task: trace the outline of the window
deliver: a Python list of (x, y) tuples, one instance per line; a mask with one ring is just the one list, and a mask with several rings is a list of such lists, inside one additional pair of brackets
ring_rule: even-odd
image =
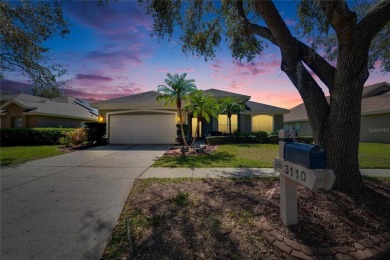
[[(229, 133), (229, 128), (228, 119), (227, 115), (219, 115), (218, 118), (218, 131), (224, 133)], [(234, 113), (231, 117), (231, 132), (233, 133), (238, 131), (238, 116), (235, 114)]]
[(11, 121), (12, 120), (11, 124), (12, 122), (12, 127), (15, 128), (22, 128), (22, 117), (12, 117)]
[(252, 132), (266, 131), (271, 132), (273, 131), (273, 116), (267, 115), (257, 115), (252, 117)]
[[(192, 137), (195, 137), (196, 135), (196, 134), (197, 118), (192, 118)], [(202, 136), (202, 122), (200, 122), (199, 125), (199, 135)]]

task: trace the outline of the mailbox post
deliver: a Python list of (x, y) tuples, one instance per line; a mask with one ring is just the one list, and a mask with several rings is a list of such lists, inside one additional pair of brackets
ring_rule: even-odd
[(282, 139), (279, 143), (279, 158), (275, 158), (274, 163), (274, 170), (280, 174), (280, 214), (282, 222), (287, 226), (290, 225), (294, 225), (298, 223), (297, 203), (297, 183), (311, 189), (321, 189), (330, 190), (335, 179), (335, 176), (332, 170), (326, 169), (326, 154), (324, 149), (317, 145), (313, 145), (297, 143), (292, 141), (293, 135), (289, 131), (281, 130), (278, 137)]

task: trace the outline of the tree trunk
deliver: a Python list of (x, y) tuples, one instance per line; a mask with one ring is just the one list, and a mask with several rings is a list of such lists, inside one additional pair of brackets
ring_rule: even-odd
[(199, 138), (199, 126), (202, 119), (203, 118), (199, 118), (198, 116), (197, 120), (197, 124), (195, 134), (196, 132), (195, 136), (192, 141), (190, 147), (192, 147), (195, 142), (197, 135)]
[(359, 41), (359, 36), (355, 34), (354, 40), (344, 43), (340, 42), (339, 49), (337, 70), (334, 85), (331, 91), (330, 102), (330, 109), (327, 129), (323, 129), (327, 136), (324, 140), (324, 144), (327, 151), (328, 167), (334, 171), (336, 175), (334, 188), (350, 191), (358, 191), (362, 186), (362, 177), (359, 168), (358, 153), (360, 137), (361, 107), (362, 92), (365, 83), (369, 75), (367, 64), (368, 56), (368, 46), (364, 44), (364, 41)]
[(181, 101), (181, 100), (182, 99), (177, 99), (177, 106), (179, 113), (179, 121), (182, 139), (183, 139), (183, 144), (184, 146), (188, 146), (184, 131), (182, 119)]
[(227, 117), (228, 115), (228, 123), (229, 131), (229, 135), (232, 135), (231, 128), (231, 118), (232, 114), (230, 113), (228, 113)]

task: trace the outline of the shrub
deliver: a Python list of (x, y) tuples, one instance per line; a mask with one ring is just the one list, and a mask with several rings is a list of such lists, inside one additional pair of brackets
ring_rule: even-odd
[(94, 122), (87, 122), (89, 123), (85, 123), (85, 127), (88, 143), (89, 141), (90, 145), (102, 145), (106, 144), (106, 140), (104, 136), (105, 136), (106, 132), (106, 123)]
[(267, 138), (268, 142), (267, 140), (267, 143), (272, 144), (278, 144), (280, 139), (278, 135), (269, 135)]
[(213, 145), (226, 144), (236, 143), (237, 142), (237, 138), (234, 136), (209, 136), (211, 137), (206, 137), (206, 140), (209, 145)]
[(256, 140), (254, 141), (261, 143), (267, 143), (268, 139), (268, 137), (269, 133), (265, 131), (261, 131), (257, 132), (251, 133), (252, 136), (255, 136)]
[(63, 138), (62, 136), (59, 140), (60, 144), (67, 146), (67, 147), (80, 145), (86, 142), (87, 142), (87, 133), (85, 129), (86, 128), (78, 128), (80, 129), (75, 129), (75, 130), (71, 132), (67, 132)]
[(71, 132), (75, 129), (71, 128), (9, 128), (5, 129), (0, 129), (1, 142), (1, 146), (23, 146), (46, 145), (52, 145), (59, 144), (59, 139), (65, 136), (67, 132)]
[(304, 136), (300, 137), (296, 137), (295, 140), (297, 142), (305, 143), (310, 144), (314, 143), (314, 141), (313, 137), (307, 136)]

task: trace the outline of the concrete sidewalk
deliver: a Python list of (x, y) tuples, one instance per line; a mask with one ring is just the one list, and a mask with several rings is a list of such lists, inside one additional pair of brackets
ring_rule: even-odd
[[(149, 167), (138, 179), (155, 178), (227, 178), (250, 177), (278, 177), (279, 173), (275, 172), (272, 168), (185, 168), (163, 167)], [(390, 169), (361, 169), (361, 173), (366, 176), (377, 177), (390, 177)]]

